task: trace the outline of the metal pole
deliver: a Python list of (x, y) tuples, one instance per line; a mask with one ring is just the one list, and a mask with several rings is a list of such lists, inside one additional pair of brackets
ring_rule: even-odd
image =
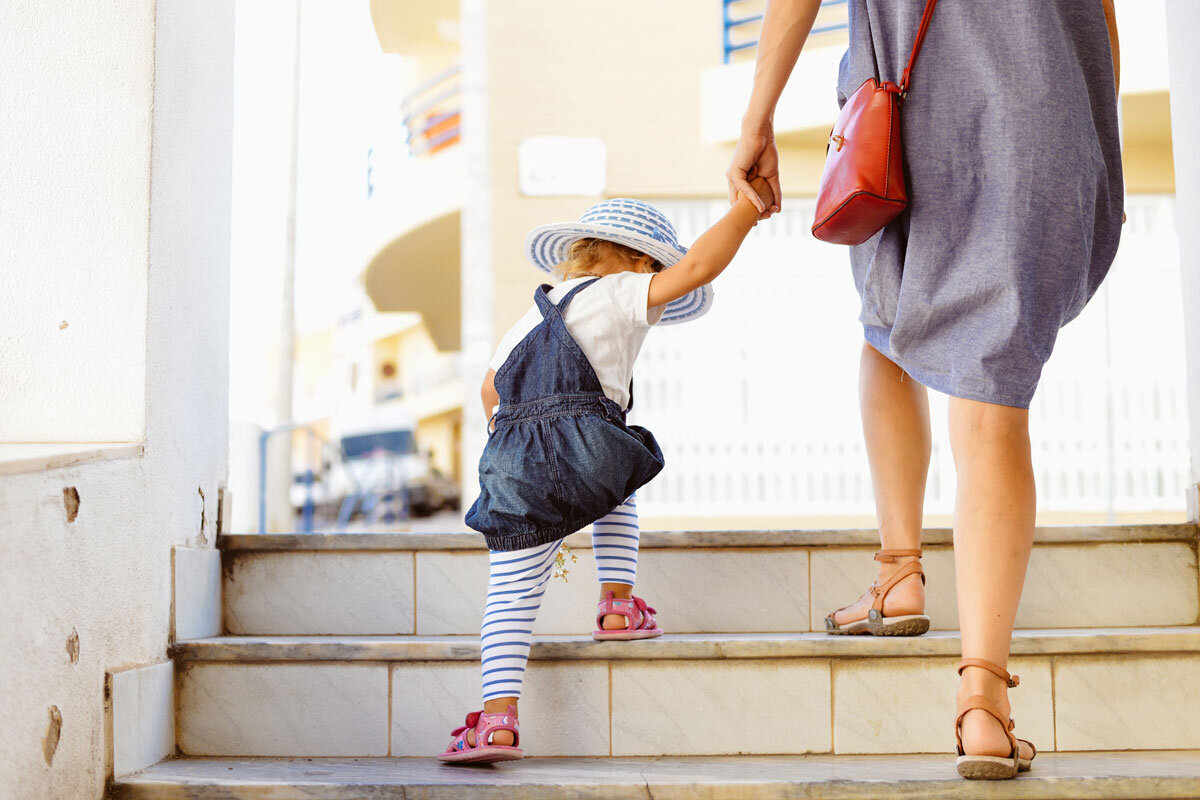
[(267, 468), (269, 431), (262, 431), (259, 436), (259, 455), (258, 520), (257, 533), (267, 533), (267, 516), (266, 512), (268, 472)]
[[(295, 290), (296, 218), (301, 51), (301, 14), (302, 0), (296, 0), (292, 109), (289, 149), (289, 176), (286, 244), (281, 293), (281, 316), (276, 393), (276, 427), (282, 427), (291, 424), (293, 409), (293, 386), (295, 343)], [(281, 433), (272, 444), (268, 502), (269, 528), (273, 531), (288, 530), (294, 525), (290, 497), (290, 487), (292, 482), (291, 433)]]

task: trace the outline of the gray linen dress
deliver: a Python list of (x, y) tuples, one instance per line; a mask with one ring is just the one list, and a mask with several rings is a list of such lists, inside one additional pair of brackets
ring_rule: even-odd
[[(1080, 313), (1107, 273), (1117, 249), (1123, 216), (1123, 187), (1111, 47), (1100, 0), (942, 0), (935, 9), (901, 117), (910, 206), (897, 220), (864, 244), (850, 248), (854, 278), (862, 300), (861, 320), (867, 341), (924, 385), (954, 396), (1027, 409), (1060, 328)], [(925, 0), (849, 0), (850, 45), (841, 65), (838, 101), (842, 103), (869, 77), (900, 82), (924, 10)]]

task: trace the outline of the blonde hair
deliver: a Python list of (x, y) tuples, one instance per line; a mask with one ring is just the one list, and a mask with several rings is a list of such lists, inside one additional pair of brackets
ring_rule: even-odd
[(554, 272), (561, 281), (574, 277), (589, 276), (601, 277), (620, 272), (654, 273), (662, 270), (664, 266), (650, 255), (624, 245), (598, 238), (583, 238), (573, 243), (569, 248), (566, 259), (556, 266)]

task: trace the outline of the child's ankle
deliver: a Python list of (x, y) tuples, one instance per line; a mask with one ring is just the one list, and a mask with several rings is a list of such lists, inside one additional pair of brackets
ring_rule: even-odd
[(491, 714), (499, 714), (506, 713), (510, 705), (516, 710), (518, 702), (518, 699), (514, 697), (503, 697), (485, 701), (483, 708), (484, 713)]
[(600, 589), (600, 596), (602, 600), (606, 597), (607, 593), (611, 591), (615, 599), (630, 599), (633, 595), (633, 586), (627, 584), (617, 583), (602, 583)]

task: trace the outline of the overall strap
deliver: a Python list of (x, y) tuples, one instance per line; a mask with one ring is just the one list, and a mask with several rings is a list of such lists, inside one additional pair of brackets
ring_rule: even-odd
[(908, 63), (903, 73), (899, 88), (899, 95), (901, 99), (905, 97), (909, 89), (911, 73), (917, 57), (922, 47), (935, 5), (937, 0), (927, 0), (923, 15)]
[(594, 278), (572, 288), (557, 304), (551, 302), (548, 295), (552, 288), (549, 284), (542, 284), (535, 292), (535, 302), (545, 319), (552, 319), (556, 314), (560, 316), (564, 313), (571, 302), (579, 292), (597, 282), (600, 278)]

